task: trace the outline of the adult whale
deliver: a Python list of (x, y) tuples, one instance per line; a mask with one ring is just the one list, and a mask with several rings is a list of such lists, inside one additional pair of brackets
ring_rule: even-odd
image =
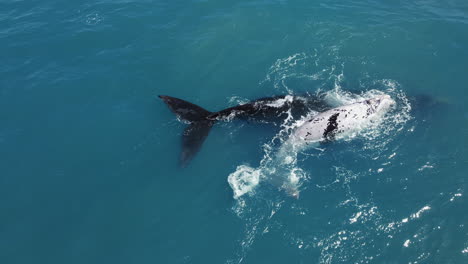
[(182, 135), (182, 150), (180, 156), (180, 166), (186, 166), (199, 150), (207, 136), (212, 126), (219, 121), (229, 121), (236, 119), (247, 120), (257, 122), (272, 122), (277, 123), (282, 122), (287, 118), (297, 119), (312, 111), (321, 112), (331, 108), (331, 107), (323, 98), (324, 94), (302, 96), (287, 95), (263, 98), (258, 99), (250, 102), (225, 109), (217, 112), (211, 112), (201, 107), (181, 99), (164, 95), (158, 95), (166, 104), (172, 112), (176, 114), (178, 118), (189, 124), (185, 129)]

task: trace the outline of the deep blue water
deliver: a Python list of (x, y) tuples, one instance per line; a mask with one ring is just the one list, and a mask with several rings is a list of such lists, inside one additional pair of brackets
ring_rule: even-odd
[[(0, 263), (411, 263), (468, 263), (468, 209), (467, 188), (468, 166), (468, 4), (465, 0), (381, 1), (202, 1), (24, 1), (2, 0), (0, 4), (0, 234)], [(318, 90), (335, 95), (344, 95), (348, 91), (382, 91), (399, 98), (393, 121), (371, 132), (372, 136), (326, 144), (321, 150), (311, 149), (301, 153), (297, 166), (304, 172), (297, 201), (269, 184), (261, 182), (250, 192), (236, 199), (227, 179), (243, 165), (258, 168), (281, 127), (240, 121), (216, 124), (199, 153), (186, 168), (179, 168), (180, 138), (184, 127), (156, 96), (162, 94), (183, 98), (211, 110), (218, 110), (257, 98), (277, 95), (314, 93)]]

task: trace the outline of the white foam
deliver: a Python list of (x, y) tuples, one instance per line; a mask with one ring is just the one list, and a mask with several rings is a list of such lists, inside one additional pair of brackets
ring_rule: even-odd
[(362, 214), (362, 212), (359, 212), (355, 214), (355, 216), (349, 219), (350, 223), (352, 224), (356, 222), (357, 222), (357, 221)]
[(404, 242), (403, 246), (405, 247), (409, 247), (409, 245), (411, 241), (408, 239)]
[(410, 217), (412, 218), (410, 219), (420, 218), (421, 214), (426, 211), (430, 210), (432, 208), (429, 206), (424, 206), (424, 207), (417, 211), (417, 212), (413, 214), (412, 213)]
[(427, 163), (418, 169), (418, 171), (422, 171), (427, 169), (431, 169), (435, 167), (434, 166), (430, 165), (428, 161)]
[(450, 199), (450, 202), (453, 202), (454, 201), (456, 197), (461, 197), (462, 195), (462, 193), (458, 193), (454, 194)]
[(282, 107), (285, 103), (292, 102), (293, 100), (293, 96), (289, 95), (288, 95), (283, 98), (278, 99), (274, 101), (269, 104), (265, 104), (268, 106), (279, 108)]
[(251, 168), (251, 167), (244, 165), (239, 165), (236, 170), (228, 176), (228, 182), (234, 193), (234, 198), (236, 199), (247, 193), (252, 191), (260, 182), (260, 170)]

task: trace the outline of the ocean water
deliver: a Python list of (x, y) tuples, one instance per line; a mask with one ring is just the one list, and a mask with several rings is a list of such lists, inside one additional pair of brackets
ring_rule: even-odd
[[(377, 1), (288, 1), (284, 0), (234, 1), (34, 1), (2, 0), (0, 4), (0, 242), (0, 263), (397, 263), (468, 263), (468, 106), (468, 4), (465, 0)], [(286, 94), (324, 93), (336, 106), (362, 100), (376, 93), (386, 93), (396, 100), (397, 105), (382, 124), (350, 139), (333, 142), (297, 153), (292, 176), (301, 192), (297, 200), (270, 184), (261, 176), (275, 150), (294, 128), (293, 121), (274, 125), (236, 120), (216, 124), (197, 155), (185, 169), (178, 166), (181, 136), (185, 124), (177, 119), (156, 95), (164, 94), (184, 99), (213, 111), (258, 98)]]

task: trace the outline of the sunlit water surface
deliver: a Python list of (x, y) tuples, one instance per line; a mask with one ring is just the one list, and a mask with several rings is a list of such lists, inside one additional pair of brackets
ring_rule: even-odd
[[(468, 263), (468, 201), (467, 196), (468, 148), (468, 3), (462, 0), (442, 1), (200, 1), (19, 1), (0, 2), (0, 190), (0, 263)], [(301, 194), (297, 200), (271, 183), (264, 173), (273, 163), (279, 148), (301, 121), (288, 119), (278, 125), (237, 120), (216, 123), (200, 151), (186, 168), (179, 168), (180, 139), (185, 124), (179, 121), (156, 96), (165, 94), (184, 99), (214, 111), (258, 98), (279, 95), (325, 94), (329, 104), (337, 106), (360, 101), (382, 93), (389, 94), (397, 103), (382, 122), (351, 137), (309, 148), (297, 153), (286, 179), (293, 180)]]

